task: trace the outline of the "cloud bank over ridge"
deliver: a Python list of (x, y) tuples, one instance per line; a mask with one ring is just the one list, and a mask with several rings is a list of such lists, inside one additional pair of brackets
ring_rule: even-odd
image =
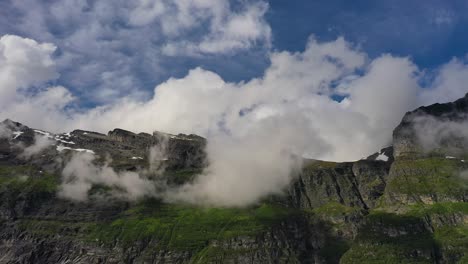
[[(340, 161), (357, 160), (390, 143), (393, 128), (399, 123), (404, 113), (422, 104), (452, 100), (464, 95), (464, 77), (468, 72), (468, 65), (460, 60), (451, 60), (434, 73), (434, 80), (426, 88), (420, 85), (426, 73), (408, 59), (387, 54), (372, 60), (363, 52), (341, 38), (328, 42), (318, 42), (312, 36), (303, 52), (274, 52), (270, 54), (271, 64), (261, 77), (238, 83), (227, 82), (215, 73), (196, 67), (183, 78), (171, 78), (155, 87), (153, 96), (147, 100), (138, 100), (131, 96), (122, 97), (117, 102), (83, 110), (74, 104), (76, 97), (64, 86), (43, 86), (59, 76), (52, 55), (55, 48), (53, 44), (42, 43), (12, 35), (0, 37), (0, 81), (1, 93), (10, 96), (1, 103), (0, 119), (11, 118), (37, 128), (55, 131), (64, 131), (79, 128), (104, 132), (115, 127), (142, 132), (162, 131), (173, 133), (195, 133), (209, 138), (207, 149), (209, 165), (194, 183), (157, 195), (173, 201), (230, 206), (240, 206), (252, 203), (270, 194), (279, 193), (288, 185), (295, 172), (301, 165), (301, 157)], [(63, 196), (83, 200), (92, 183), (115, 185), (130, 191), (132, 197), (140, 197), (153, 191), (137, 173), (119, 174), (109, 167), (99, 168), (91, 164), (93, 159), (81, 157), (66, 165), (63, 178), (70, 181), (62, 191)], [(75, 168), (90, 168), (82, 171)]]
[[(47, 1), (8, 1), (0, 4), (5, 15), (0, 17), (0, 119), (10, 118), (40, 129), (58, 132), (79, 128), (104, 132), (116, 127), (139, 132), (163, 131), (173, 133), (194, 133), (208, 138), (208, 166), (195, 182), (163, 195), (169, 200), (237, 206), (250, 203), (272, 193), (280, 192), (290, 181), (301, 164), (301, 157), (340, 161), (356, 160), (390, 144), (392, 131), (405, 112), (421, 105), (454, 100), (466, 94), (468, 66), (466, 59), (454, 58), (435, 69), (424, 69), (417, 66), (411, 58), (385, 54), (377, 56), (371, 51), (362, 50), (342, 37), (327, 41), (318, 41), (319, 37), (310, 36), (303, 51), (274, 50), (269, 5), (265, 0), (199, 0), (77, 1), (73, 0)], [(121, 174), (110, 167), (94, 167), (92, 157), (78, 157), (67, 165), (63, 175), (70, 196), (83, 200), (92, 184), (114, 185), (126, 190), (134, 198), (155, 190), (145, 190), (146, 180), (135, 173)], [(257, 71), (242, 81), (222, 74), (222, 67), (234, 67), (230, 72)], [(438, 25), (453, 24), (445, 15)], [(260, 75), (255, 67), (265, 69)]]
[[(12, 118), (39, 128), (61, 131), (79, 128), (106, 131), (117, 126), (126, 129), (149, 132), (156, 130), (175, 133), (194, 133), (210, 138), (221, 136), (242, 137), (273, 120), (278, 127), (288, 124), (295, 132), (295, 137), (306, 135), (311, 143), (303, 154), (310, 157), (334, 160), (351, 160), (360, 158), (389, 143), (391, 131), (398, 123), (405, 112), (423, 104), (452, 100), (464, 95), (464, 79), (467, 75), (468, 67), (464, 61), (454, 59), (441, 67), (435, 74), (435, 81), (423, 89), (419, 84), (425, 73), (408, 59), (385, 54), (371, 61), (365, 54), (341, 38), (331, 42), (319, 43), (312, 36), (303, 52), (291, 53), (286, 51), (270, 53), (271, 64), (261, 77), (238, 83), (225, 82), (218, 74), (196, 67), (183, 78), (171, 78), (155, 87), (154, 96), (148, 100), (137, 100), (130, 96), (121, 98), (116, 102), (89, 109), (81, 109), (74, 106), (75, 97), (67, 88), (60, 86), (36, 88), (59, 76), (52, 57), (55, 46), (48, 43), (42, 44), (30, 39), (7, 35), (0, 38), (0, 72), (2, 103), (0, 118)], [(341, 102), (331, 99), (337, 96), (345, 97)], [(302, 122), (290, 122), (292, 118)]]

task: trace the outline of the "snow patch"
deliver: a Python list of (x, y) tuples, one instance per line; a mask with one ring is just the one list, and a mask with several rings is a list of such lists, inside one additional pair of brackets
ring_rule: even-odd
[(172, 139), (185, 140), (190, 141), (194, 141), (194, 139), (183, 137), (175, 136), (173, 135), (168, 137)]
[(86, 149), (73, 149), (73, 150), (81, 152), (85, 152), (93, 154), (94, 154), (96, 153), (92, 150)]
[[(71, 136), (70, 133), (66, 133), (62, 135), (54, 135), (48, 132), (43, 131), (39, 130), (34, 130), (35, 133), (41, 134), (47, 137), (48, 138), (52, 139), (59, 142), (66, 144), (75, 144), (74, 142), (70, 141), (68, 141)], [(63, 140), (66, 139), (68, 140)]]
[(389, 158), (388, 156), (383, 153), (379, 152), (379, 154), (376, 158), (376, 160), (379, 160), (387, 162)]
[(41, 134), (47, 137), (47, 138), (54, 139), (54, 137), (52, 137), (50, 133), (39, 130), (35, 130), (33, 131), (39, 134)]
[(75, 144), (75, 143), (71, 141), (67, 141), (62, 139), (64, 137), (58, 136), (57, 137), (56, 135), (55, 140), (61, 142), (65, 144)]
[(62, 145), (58, 145), (56, 148), (56, 149), (58, 152), (62, 152), (64, 150), (69, 150), (81, 152), (85, 152), (93, 154), (94, 154), (96, 153), (92, 150), (87, 149), (83, 149), (79, 148), (80, 149), (75, 149), (68, 147), (66, 147)]
[(455, 157), (451, 156), (447, 156), (444, 158), (449, 159), (455, 159)]
[(18, 137), (24, 133), (25, 132), (18, 131), (16, 131), (14, 132), (13, 133), (14, 136), (13, 139), (19, 138)]
[(144, 159), (141, 157), (133, 157), (130, 159), (135, 160), (139, 159), (142, 160)]

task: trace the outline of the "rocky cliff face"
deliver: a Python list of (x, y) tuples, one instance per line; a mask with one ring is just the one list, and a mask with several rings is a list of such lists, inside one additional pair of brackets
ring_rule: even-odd
[[(411, 112), (406, 113), (402, 121), (395, 129), (393, 135), (393, 142), (395, 157), (400, 158), (406, 157), (413, 158), (424, 156), (432, 152), (436, 152), (447, 155), (463, 155), (468, 150), (468, 143), (466, 135), (466, 125), (464, 126), (466, 122), (468, 113), (468, 95), (454, 102), (442, 104), (436, 104), (419, 108)], [(429, 138), (433, 142), (425, 142), (425, 136), (429, 136)], [(438, 133), (437, 135), (432, 133)]]
[[(106, 135), (89, 131), (77, 130), (62, 135), (34, 129), (9, 120), (0, 124), (0, 263), (466, 263), (468, 259), (468, 182), (465, 174), (468, 169), (464, 156), (467, 150), (462, 133), (455, 132), (467, 122), (468, 96), (455, 102), (424, 107), (406, 114), (401, 123), (394, 131), (394, 144), (364, 159), (354, 162), (337, 163), (313, 160), (305, 160), (303, 169), (282, 196), (270, 197), (249, 208), (203, 208), (179, 204), (169, 204), (154, 198), (143, 198), (136, 201), (128, 201), (105, 195), (109, 187), (96, 185), (90, 191), (90, 201), (76, 202), (58, 197), (61, 168), (73, 153), (84, 152), (95, 153), (97, 164), (108, 163), (118, 171), (139, 171), (150, 167), (151, 162), (162, 164), (166, 170), (163, 176), (170, 184), (181, 184), (192, 179), (206, 165), (204, 149), (207, 140), (195, 135), (173, 135), (157, 132), (153, 134), (139, 133), (116, 129)], [(430, 120), (431, 124), (456, 123), (450, 134), (442, 134), (435, 149), (427, 148), (418, 133), (421, 120)], [(36, 145), (39, 136), (48, 138), (50, 144), (30, 156), (24, 156), (24, 149)]]

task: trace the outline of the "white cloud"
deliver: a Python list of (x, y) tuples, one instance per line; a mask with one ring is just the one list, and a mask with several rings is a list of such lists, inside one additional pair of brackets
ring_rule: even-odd
[[(107, 103), (129, 94), (137, 98), (146, 95), (148, 79), (152, 82), (161, 81), (172, 74), (173, 67), (168, 67), (175, 58), (200, 58), (220, 54), (234, 55), (240, 52), (248, 52), (253, 48), (261, 48), (266, 55), (271, 39), (270, 27), (265, 18), (268, 6), (264, 0), (247, 1), (211, 0), (149, 0), (127, 1), (119, 0), (85, 1), (68, 0), (51, 2), (46, 4), (30, 0), (13, 2), (8, 12), (22, 14), (15, 18), (19, 22), (10, 25), (15, 31), (38, 40), (56, 43), (61, 52), (57, 56), (57, 64), (67, 85), (80, 92), (82, 99), (99, 103)], [(179, 67), (175, 69), (179, 75), (183, 69)], [(113, 76), (112, 80), (106, 76)]]
[(4, 123), (0, 123), (0, 139), (6, 139), (4, 138), (8, 139), (11, 138), (12, 134), (13, 136), (13, 131), (7, 127)]
[(434, 151), (445, 151), (443, 154), (451, 156), (463, 156), (463, 155), (468, 147), (468, 116), (459, 116), (458, 119), (451, 119), (436, 118), (428, 116), (417, 116), (412, 120), (416, 143), (421, 146), (423, 151), (429, 152)]
[[(230, 10), (229, 2), (225, 1), (195, 1), (190, 4), (186, 1), (176, 1), (179, 10), (178, 14), (183, 14), (180, 18), (177, 14), (176, 17), (182, 21), (172, 22), (171, 18), (163, 21), (169, 21), (172, 29), (170, 32), (178, 30), (173, 29), (200, 23), (201, 17), (205, 17), (208, 15), (211, 21), (209, 28), (209, 33), (205, 35), (198, 41), (187, 41), (171, 40), (166, 43), (162, 50), (165, 55), (174, 56), (180, 56), (181, 54), (192, 55), (227, 53), (238, 50), (248, 49), (258, 43), (265, 43), (268, 47), (271, 40), (271, 29), (264, 17), (268, 9), (268, 5), (261, 1), (245, 6), (243, 10), (239, 12), (234, 12)], [(193, 14), (185, 14), (189, 9)], [(196, 18), (198, 14), (200, 17)]]
[[(399, 123), (404, 112), (414, 109), (420, 101), (428, 97), (438, 99), (443, 92), (452, 97), (462, 92), (464, 65), (454, 60), (442, 66), (431, 89), (423, 90), (418, 83), (423, 74), (409, 59), (385, 55), (372, 60), (341, 38), (334, 41), (321, 43), (311, 38), (303, 52), (271, 52), (271, 64), (262, 76), (245, 82), (235, 83), (227, 82), (215, 73), (199, 68), (192, 69), (184, 78), (171, 78), (155, 87), (153, 98), (145, 101), (136, 100), (133, 96), (123, 97), (117, 102), (90, 109), (74, 109), (72, 93), (62, 87), (53, 87), (29, 95), (14, 89), (16, 100), (0, 112), (0, 117), (9, 117), (46, 130), (68, 130), (76, 128), (104, 131), (117, 127), (136, 131), (151, 132), (155, 130), (176, 133), (195, 133), (209, 138), (208, 150), (209, 166), (195, 182), (167, 194), (168, 199), (211, 203), (236, 206), (254, 202), (265, 195), (280, 192), (287, 184), (300, 164), (295, 157), (302, 156), (338, 161), (359, 159), (389, 144), (393, 128)], [(92, 184), (89, 175), (98, 173), (100, 182), (108, 184), (119, 184), (134, 196), (140, 194), (142, 183), (135, 175), (120, 175), (109, 168), (93, 168), (91, 159), (83, 162), (91, 169), (83, 176), (70, 176), (80, 172), (74, 170), (66, 175), (79, 192), (74, 195), (80, 200)], [(331, 96), (336, 93), (349, 95), (343, 102), (332, 101)], [(39, 51), (45, 59), (50, 58), (50, 49)], [(50, 66), (39, 64), (39, 69), (31, 68), (40, 72)], [(138, 186), (128, 186), (133, 179)], [(77, 177), (85, 180), (73, 181), (72, 177)], [(44, 123), (44, 116), (48, 117), (48, 123)], [(24, 49), (24, 45), (18, 45), (19, 49)], [(125, 179), (124, 183), (116, 179)]]
[(46, 136), (39, 135), (35, 135), (33, 144), (27, 147), (26, 146), (20, 156), (27, 159), (31, 158), (34, 155), (38, 154), (52, 145), (53, 145), (54, 141), (50, 139)]
[(443, 65), (436, 71), (434, 80), (429, 87), (421, 91), (421, 103), (426, 105), (436, 103), (443, 103), (453, 101), (464, 96), (468, 91), (467, 87), (468, 79), (468, 65), (466, 61), (455, 58)]
[(136, 1), (136, 7), (130, 12), (129, 16), (129, 20), (131, 24), (139, 26), (145, 25), (150, 23), (157, 17), (161, 16), (164, 12), (166, 8), (165, 3), (161, 1), (144, 0)]
[(80, 201), (84, 201), (88, 199), (88, 193), (91, 189), (93, 185), (101, 184), (106, 186), (115, 187), (121, 192), (115, 192), (114, 195), (133, 200), (146, 195), (151, 195), (155, 194), (155, 185), (150, 180), (143, 178), (136, 172), (117, 172), (107, 165), (101, 167), (93, 164), (94, 158), (93, 154), (83, 152), (74, 154), (71, 159), (66, 165), (62, 173), (63, 179), (60, 187), (59, 196), (70, 199)]
[(18, 89), (30, 87), (58, 77), (55, 67), (55, 64), (51, 57), (56, 48), (53, 44), (40, 44), (33, 40), (11, 35), (5, 35), (0, 38), (0, 105), (0, 109), (11, 102), (14, 98)]
[(366, 132), (365, 136), (370, 138), (370, 146), (363, 142), (362, 145), (370, 154), (373, 143), (378, 141), (380, 146), (389, 145), (393, 130), (400, 121), (405, 112), (417, 106), (417, 94), (419, 87), (417, 81), (418, 68), (407, 58), (396, 58), (389, 55), (385, 55), (375, 59), (370, 65), (367, 72), (360, 78), (354, 80), (349, 84), (350, 104), (348, 109), (362, 114), (368, 120)]
[(192, 203), (227, 206), (242, 206), (255, 202), (269, 194), (280, 194), (295, 176), (302, 163), (301, 157), (294, 155), (313, 148), (318, 152), (322, 142), (316, 136), (312, 127), (308, 125), (308, 121), (294, 115), (288, 116), (277, 116), (266, 118), (252, 125), (249, 130), (241, 135), (234, 133), (234, 135), (219, 134), (210, 138), (207, 149), (209, 165), (199, 177), (194, 182), (169, 191), (165, 196), (170, 201), (183, 201)]

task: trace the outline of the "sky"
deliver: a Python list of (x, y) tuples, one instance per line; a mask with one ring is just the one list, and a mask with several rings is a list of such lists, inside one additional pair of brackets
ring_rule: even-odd
[(467, 93), (468, 69), (467, 1), (405, 0), (386, 1), (232, 0), (133, 0), (5, 0), (0, 2), (0, 119), (9, 118), (39, 128), (55, 131), (66, 131), (77, 128), (106, 132), (114, 127), (147, 132), (158, 130), (173, 133), (195, 133), (212, 139), (222, 138), (234, 145), (274, 131), (284, 131), (274, 139), (283, 142), (274, 148), (282, 149), (294, 146), (294, 152), (310, 157), (337, 160), (354, 160), (391, 144), (391, 133), (405, 112), (422, 105), (455, 100)]

